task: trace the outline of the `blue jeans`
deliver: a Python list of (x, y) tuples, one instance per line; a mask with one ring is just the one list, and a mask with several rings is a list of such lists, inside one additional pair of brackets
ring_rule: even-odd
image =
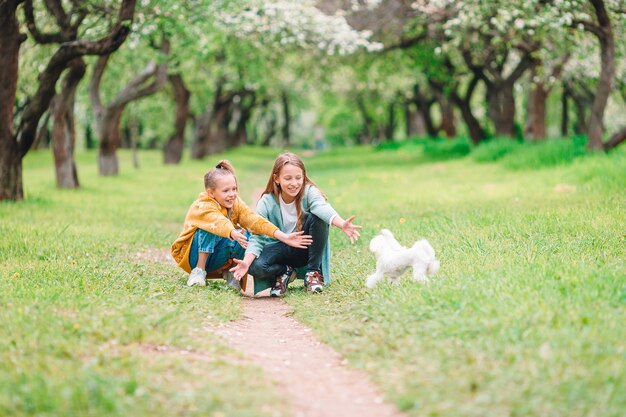
[(268, 282), (265, 284), (271, 286), (276, 277), (285, 273), (288, 265), (294, 268), (306, 267), (306, 271), (315, 271), (322, 272), (321, 266), (323, 253), (328, 240), (329, 230), (329, 225), (313, 214), (305, 213), (303, 228), (305, 234), (313, 236), (313, 242), (307, 249), (300, 249), (289, 246), (282, 242), (274, 242), (264, 247), (260, 256), (253, 261), (248, 272), (255, 278), (255, 292), (257, 287), (257, 281), (263, 280)]
[(214, 271), (227, 263), (230, 258), (243, 259), (246, 250), (236, 241), (213, 234), (201, 229), (197, 229), (194, 235), (189, 255), (189, 263), (192, 269), (197, 266), (199, 252), (210, 253), (204, 269), (208, 272)]

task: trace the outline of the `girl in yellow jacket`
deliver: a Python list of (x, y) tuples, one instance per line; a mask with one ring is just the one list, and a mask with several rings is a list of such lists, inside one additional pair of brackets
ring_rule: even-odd
[[(205, 286), (207, 271), (223, 272), (232, 260), (243, 258), (247, 244), (247, 229), (250, 233), (267, 235), (296, 248), (307, 248), (312, 242), (312, 236), (304, 235), (302, 231), (286, 234), (273, 224), (250, 209), (238, 196), (238, 187), (234, 169), (227, 160), (222, 160), (204, 176), (205, 191), (200, 193), (187, 212), (182, 231), (171, 247), (171, 253), (174, 259), (181, 268), (190, 274), (187, 282), (188, 286), (198, 285)], [(239, 285), (234, 281), (230, 281), (231, 286)]]

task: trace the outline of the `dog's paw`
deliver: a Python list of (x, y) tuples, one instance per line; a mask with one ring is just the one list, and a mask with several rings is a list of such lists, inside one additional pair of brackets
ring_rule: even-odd
[(413, 279), (422, 284), (428, 284), (429, 280), (429, 279), (426, 275), (422, 274), (421, 274), (413, 276), (415, 277)]
[(378, 280), (376, 275), (372, 275), (368, 277), (366, 281), (366, 286), (371, 289), (372, 288), (374, 288)]

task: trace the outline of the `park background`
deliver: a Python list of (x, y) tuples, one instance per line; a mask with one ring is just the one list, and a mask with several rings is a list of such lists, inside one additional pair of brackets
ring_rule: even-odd
[[(1, 1), (0, 6), (0, 206), (1, 262), (0, 413), (4, 415), (289, 415), (289, 410), (260, 369), (248, 365), (202, 327), (238, 318), (242, 299), (219, 281), (200, 291), (186, 289), (184, 274), (167, 260), (167, 249), (179, 231), (186, 209), (202, 187), (202, 175), (221, 158), (229, 158), (237, 169), (242, 198), (250, 203), (254, 190), (265, 185), (273, 158), (285, 148), (302, 155), (313, 178), (344, 217), (353, 213), (364, 227), (361, 241), (352, 247), (336, 230), (332, 232), (334, 282), (320, 297), (309, 297), (298, 285), (285, 297), (296, 317), (345, 357), (349, 366), (364, 369), (389, 400), (410, 415), (518, 415), (619, 416), (626, 410), (624, 224), (626, 74), (625, 5), (623, 1), (531, 1), (504, 3), (488, 1), (181, 1)], [(382, 227), (391, 229), (405, 246), (425, 236), (435, 247), (443, 268), (427, 287), (405, 278), (399, 286), (384, 284), (367, 291), (363, 283), (375, 266), (366, 244)]]

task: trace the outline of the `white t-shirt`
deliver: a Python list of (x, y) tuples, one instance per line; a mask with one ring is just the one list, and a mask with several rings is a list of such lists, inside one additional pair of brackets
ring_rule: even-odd
[(297, 220), (297, 211), (296, 204), (295, 200), (287, 205), (283, 200), (281, 195), (279, 198), (280, 209), (282, 217), (284, 229), (283, 232), (286, 233), (291, 233), (296, 230)]

